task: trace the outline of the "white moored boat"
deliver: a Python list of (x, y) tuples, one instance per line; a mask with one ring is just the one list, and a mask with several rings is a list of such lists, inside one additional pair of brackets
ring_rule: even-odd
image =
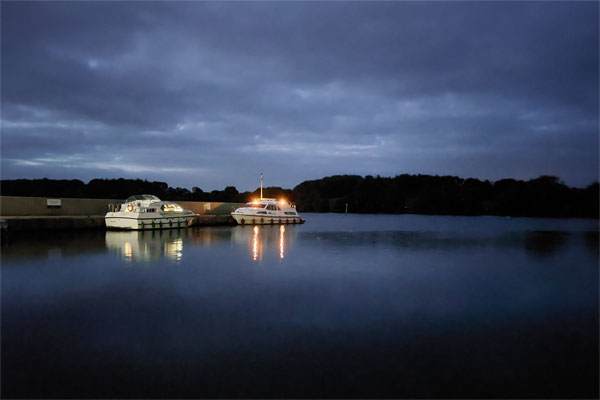
[(260, 199), (248, 203), (243, 207), (237, 209), (231, 213), (232, 216), (238, 224), (242, 225), (251, 224), (249, 225), (264, 224), (296, 224), (304, 222), (296, 210), (295, 205), (284, 200), (280, 200), (269, 198), (262, 198), (262, 192), (263, 174), (261, 173)]
[(157, 196), (145, 194), (130, 196), (124, 203), (120, 204), (117, 210), (106, 214), (105, 219), (107, 228), (126, 229), (137, 230), (150, 229), (186, 228), (190, 226), (198, 215), (189, 210), (183, 210), (178, 204), (167, 201), (161, 201)]
[(305, 222), (301, 218), (293, 204), (281, 200), (262, 198), (262, 199), (251, 202), (235, 210), (231, 214), (238, 224), (242, 225), (267, 224), (296, 224)]

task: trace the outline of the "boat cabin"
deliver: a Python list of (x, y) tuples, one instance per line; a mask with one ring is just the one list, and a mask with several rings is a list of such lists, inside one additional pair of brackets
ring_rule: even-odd
[(166, 201), (161, 201), (157, 196), (146, 194), (141, 195), (133, 195), (127, 198), (121, 206), (120, 211), (131, 212), (149, 213), (152, 212), (180, 212), (185, 211), (178, 204)]

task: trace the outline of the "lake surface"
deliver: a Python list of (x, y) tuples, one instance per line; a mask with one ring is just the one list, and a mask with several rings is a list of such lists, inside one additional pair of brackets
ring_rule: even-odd
[(217, 227), (141, 232), (80, 231), (11, 235), (2, 244), (1, 290), (2, 397), (169, 397), (533, 397), (590, 398), (598, 396), (599, 275), (598, 220), (557, 220), (528, 218), (305, 214), (306, 225)]

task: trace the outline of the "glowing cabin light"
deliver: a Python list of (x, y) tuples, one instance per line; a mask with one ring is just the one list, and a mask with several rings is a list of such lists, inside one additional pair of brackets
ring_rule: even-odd
[(285, 200), (284, 199), (280, 199), (279, 203), (282, 205), (285, 205)]
[(179, 205), (175, 204), (163, 204), (165, 205), (161, 206), (161, 209), (166, 212), (182, 212), (183, 210)]

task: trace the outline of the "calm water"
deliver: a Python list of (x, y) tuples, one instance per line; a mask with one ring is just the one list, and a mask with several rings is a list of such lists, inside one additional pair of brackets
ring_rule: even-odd
[(599, 276), (598, 221), (467, 217), (306, 214), (307, 223), (301, 226), (196, 228), (154, 232), (68, 232), (9, 237), (1, 246), (2, 397), (542, 397), (598, 397), (598, 288)]

